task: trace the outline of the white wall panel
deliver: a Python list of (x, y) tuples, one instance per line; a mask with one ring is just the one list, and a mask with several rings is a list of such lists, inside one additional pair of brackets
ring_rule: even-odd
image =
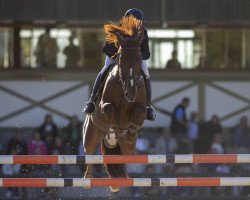
[[(0, 84), (8, 89), (18, 93), (30, 99), (38, 102), (44, 99), (54, 95), (58, 93), (68, 89), (82, 83), (79, 81), (15, 81), (0, 81)], [(78, 115), (81, 120), (85, 119), (85, 115), (83, 115), (82, 110), (84, 104), (87, 100), (89, 95), (89, 85), (85, 85), (81, 87), (54, 98), (48, 102), (43, 104), (54, 110), (64, 113), (69, 116), (74, 114)], [(43, 108), (37, 106), (6, 120), (1, 122), (0, 123), (0, 127), (11, 127), (20, 126), (31, 127), (35, 127), (41, 124), (46, 114), (52, 112)], [(2, 117), (6, 115), (16, 111), (22, 108), (32, 105), (33, 104), (13, 95), (7, 93), (0, 90), (0, 116)], [(63, 126), (67, 124), (68, 120), (64, 117), (52, 113), (55, 120), (59, 126)]]
[(239, 121), (242, 116), (246, 116), (248, 119), (248, 124), (250, 124), (250, 110), (246, 111), (234, 116), (234, 117), (227, 119), (224, 121), (223, 120), (223, 125), (228, 127), (232, 127), (239, 123)]
[(192, 87), (174, 95), (158, 102), (155, 104), (158, 106), (172, 112), (176, 105), (180, 103), (182, 101), (183, 97), (189, 97), (191, 101), (189, 106), (187, 109), (187, 111), (188, 113), (192, 111), (198, 111), (198, 87), (196, 86), (194, 86)]
[(247, 98), (250, 100), (250, 83), (248, 82), (225, 82), (217, 81), (219, 82), (214, 82), (215, 84), (220, 86), (235, 93)]
[(215, 88), (214, 88), (210, 86), (206, 86), (206, 106), (205, 110), (206, 114), (206, 119), (209, 120), (213, 114), (218, 114), (219, 117), (222, 117), (235, 111), (247, 105), (248, 104), (232, 96), (225, 93), (223, 93)]
[[(36, 101), (39, 101), (43, 99), (56, 94), (81, 83), (80, 81), (0, 81), (0, 85), (1, 85), (30, 98)], [(242, 101), (213, 87), (206, 85), (205, 88), (205, 117), (208, 121), (214, 113), (218, 114), (221, 117), (231, 113), (239, 109), (248, 105), (248, 103)], [(83, 104), (89, 99), (89, 85), (84, 85), (84, 86), (68, 92), (51, 100), (45, 104), (51, 108), (57, 110), (70, 116), (76, 113), (82, 121), (86, 116), (82, 113)], [(155, 103), (155, 105), (168, 111), (172, 112), (175, 106), (181, 101), (183, 97), (188, 97), (191, 99), (191, 103), (187, 110), (188, 118), (191, 111), (195, 111), (199, 112), (198, 99), (198, 84), (194, 86), (167, 98)], [(30, 110), (0, 123), (0, 127), (15, 126), (36, 126), (42, 123), (45, 114), (50, 112), (44, 108), (35, 107)], [(0, 117), (30, 105), (30, 103), (15, 96), (0, 90)], [(176, 90), (191, 83), (191, 81), (153, 81), (152, 86), (153, 99), (155, 99), (170, 92), (176, 91)], [(220, 86), (247, 98), (250, 98), (250, 82), (226, 82), (218, 81), (214, 83)], [(169, 116), (164, 115), (157, 111), (157, 120), (154, 122), (145, 121), (144, 127), (168, 127), (170, 122)], [(247, 111), (222, 122), (223, 126), (231, 126), (237, 123), (240, 117), (244, 114), (250, 119), (250, 111)], [(54, 115), (55, 120), (59, 126), (63, 126), (68, 123), (67, 119), (61, 116)]]
[[(38, 108), (34, 108), (24, 113), (17, 115), (14, 117), (10, 119), (5, 121), (5, 122), (0, 124), (2, 128), (3, 127), (33, 127), (35, 128), (41, 125), (44, 120), (45, 115), (49, 113), (49, 112), (43, 109)], [(68, 124), (68, 123), (67, 119), (61, 117), (55, 114), (53, 114), (53, 118), (55, 123), (59, 126), (64, 126)]]
[(175, 91), (175, 90), (184, 86), (190, 83), (191, 82), (185, 81), (173, 81), (169, 82), (165, 81), (153, 81), (152, 84), (152, 97), (153, 99), (158, 97), (164, 94)]
[(38, 101), (48, 97), (64, 90), (80, 83), (79, 81), (47, 81), (43, 80), (45, 81), (0, 81), (0, 85), (2, 85), (25, 96), (30, 97), (30, 98)]
[(0, 91), (0, 117), (2, 117), (10, 113), (20, 109), (24, 107), (29, 105), (29, 103), (18, 98), (3, 91)]
[(55, 100), (49, 101), (46, 105), (55, 109), (63, 112), (69, 115), (74, 115), (74, 114), (78, 115), (81, 120), (83, 120), (85, 117), (84, 113), (82, 112), (84, 104), (87, 102), (88, 98), (89, 87), (87, 86), (85, 86), (78, 89), (68, 93), (62, 96), (59, 97), (61, 98), (56, 98)]

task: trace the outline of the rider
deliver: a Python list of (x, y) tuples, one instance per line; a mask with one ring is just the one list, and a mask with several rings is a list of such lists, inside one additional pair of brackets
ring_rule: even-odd
[[(107, 71), (111, 65), (115, 62), (115, 59), (114, 54), (115, 56), (118, 50), (115, 44), (106, 42), (105, 43), (102, 49), (104, 54), (108, 55), (106, 57), (105, 64), (101, 71), (98, 75), (96, 79), (90, 99), (86, 104), (84, 110), (85, 114), (91, 114), (94, 112), (95, 108), (95, 103), (97, 99), (97, 95), (100, 87), (101, 86)], [(147, 119), (153, 121), (155, 120), (155, 111), (153, 107), (151, 105), (151, 83), (149, 73), (147, 66), (147, 60), (149, 59), (150, 55), (149, 47), (148, 42), (148, 36), (147, 31), (144, 27), (144, 37), (140, 47), (141, 48), (142, 62), (141, 68), (144, 74), (146, 85), (146, 91), (148, 103), (147, 112)], [(129, 9), (125, 14), (125, 18), (131, 15), (137, 19), (138, 20), (142, 20), (140, 21), (144, 22), (144, 15), (142, 11), (138, 9), (134, 8), (131, 9)]]

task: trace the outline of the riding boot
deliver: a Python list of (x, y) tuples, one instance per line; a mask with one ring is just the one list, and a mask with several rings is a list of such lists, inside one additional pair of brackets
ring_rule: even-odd
[(96, 107), (95, 105), (97, 98), (97, 94), (102, 84), (102, 73), (99, 73), (95, 81), (92, 92), (90, 99), (86, 104), (84, 110), (84, 111), (86, 114), (90, 114), (94, 113), (95, 107)]
[(154, 108), (151, 105), (151, 96), (152, 92), (151, 91), (151, 82), (150, 77), (148, 77), (145, 79), (146, 87), (146, 92), (148, 103), (147, 110), (147, 114), (146, 119), (151, 121), (155, 121), (156, 117), (156, 113)]

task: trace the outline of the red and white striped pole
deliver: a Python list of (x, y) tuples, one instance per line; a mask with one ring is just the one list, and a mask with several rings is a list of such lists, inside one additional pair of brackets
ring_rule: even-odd
[(47, 155), (43, 156), (31, 155), (0, 155), (0, 164), (126, 164), (133, 163), (150, 164), (177, 163), (250, 163), (250, 154), (184, 154), (182, 155), (86, 155), (82, 156), (76, 155)]
[(142, 187), (149, 187), (153, 186), (168, 187), (181, 186), (179, 187), (186, 186), (219, 186), (250, 186), (250, 177), (227, 177), (223, 178), (219, 177), (212, 178), (109, 178), (93, 178), (89, 179), (79, 178), (66, 178), (68, 179), (60, 178), (4, 178), (0, 179), (0, 187), (97, 187), (110, 186), (133, 187), (137, 186)]

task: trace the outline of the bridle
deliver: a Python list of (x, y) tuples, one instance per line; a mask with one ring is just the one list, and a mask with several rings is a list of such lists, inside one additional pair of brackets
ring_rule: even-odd
[[(136, 76), (134, 76), (132, 70), (131, 72), (132, 67), (130, 70), (130, 74), (128, 75), (127, 76), (124, 72), (123, 74), (123, 70), (120, 62), (121, 62), (120, 56), (121, 58), (121, 52), (119, 52), (117, 58), (117, 62), (119, 73), (119, 79), (121, 83), (122, 87), (122, 89), (125, 96), (127, 92), (126, 85), (130, 83), (128, 82), (131, 82), (131, 85), (137, 88), (140, 80), (141, 75), (139, 74)], [(133, 47), (127, 47), (123, 48), (119, 47), (124, 50), (128, 50), (133, 49), (133, 50), (137, 49), (140, 50), (140, 47), (135, 47), (131, 46)], [(140, 67), (141, 69), (141, 66)]]

